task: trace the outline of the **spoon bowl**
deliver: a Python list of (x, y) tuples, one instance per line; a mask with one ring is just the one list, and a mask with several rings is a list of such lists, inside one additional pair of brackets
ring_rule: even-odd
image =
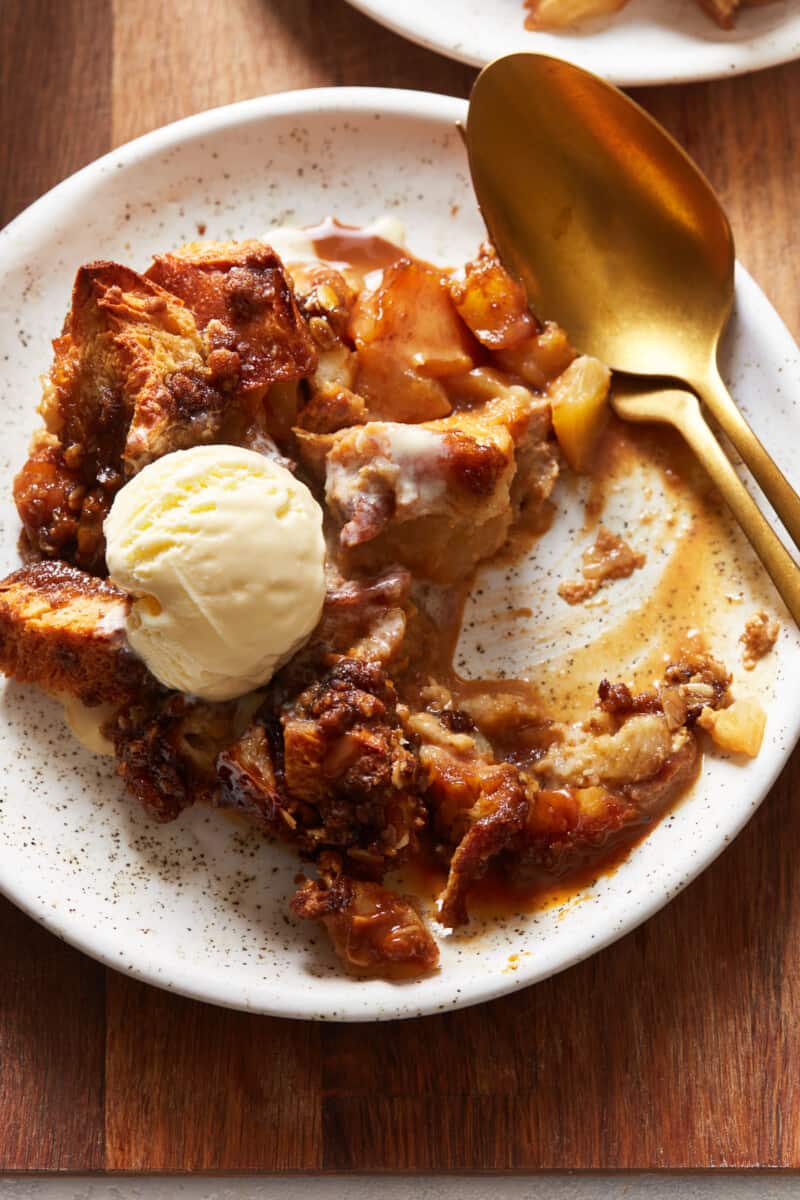
[(733, 297), (734, 246), (729, 224), (706, 180), (677, 143), (654, 120), (616, 88), (584, 71), (539, 54), (519, 53), (497, 61), (481, 72), (472, 94), (466, 133), (473, 179), (490, 234), (504, 262), (524, 282), (532, 305), (565, 327), (578, 348), (628, 373), (696, 378), (705, 373), (729, 314)]
[(525, 285), (532, 310), (559, 322), (580, 351), (596, 356), (618, 372), (680, 380), (703, 400), (756, 478), (795, 542), (800, 544), (800, 499), (745, 421), (718, 375), (717, 350), (733, 301), (735, 253), (730, 226), (712, 188), (692, 160), (658, 123), (618, 89), (570, 63), (537, 54), (519, 52), (494, 61), (481, 72), (472, 91), (466, 133), (473, 183), (489, 233), (503, 262)]

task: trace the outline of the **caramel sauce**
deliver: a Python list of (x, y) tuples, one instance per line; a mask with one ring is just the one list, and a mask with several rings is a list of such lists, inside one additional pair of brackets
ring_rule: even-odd
[[(684, 524), (671, 551), (659, 544), (649, 554), (664, 552), (665, 561), (654, 586), (638, 607), (622, 615), (607, 632), (593, 638), (570, 658), (568, 675), (563, 670), (563, 663), (548, 664), (538, 679), (548, 702), (567, 719), (578, 719), (593, 701), (600, 677), (623, 678), (636, 690), (646, 689), (661, 677), (665, 663), (689, 649), (704, 646), (729, 663), (734, 644), (725, 638), (726, 626), (744, 619), (736, 599), (744, 592), (764, 593), (764, 573), (682, 440), (671, 431), (629, 426), (616, 422), (608, 432), (590, 497), (590, 520), (595, 522), (603, 511), (610, 483), (626, 479), (635, 461), (649, 460), (659, 471)], [(602, 596), (607, 604), (614, 605), (614, 587), (624, 588), (625, 582), (610, 587)], [(647, 512), (647, 499), (643, 497), (640, 512)]]
[[(665, 664), (687, 649), (703, 646), (736, 669), (736, 642), (749, 609), (742, 601), (774, 608), (774, 598), (760, 565), (680, 438), (671, 431), (611, 422), (603, 440), (588, 488), (583, 529), (571, 534), (583, 540), (597, 524), (614, 494), (625, 496), (627, 528), (619, 531), (638, 549), (640, 541), (637, 525), (651, 533), (657, 516), (661, 530), (648, 548), (646, 567), (653, 565), (656, 577), (633, 606), (626, 601), (636, 580), (613, 581), (586, 605), (555, 607), (553, 618), (543, 621), (549, 641), (536, 664), (524, 670), (528, 695), (538, 697), (545, 712), (561, 722), (585, 719), (594, 704), (600, 679), (623, 680), (637, 690), (646, 689), (662, 676)], [(638, 496), (629, 483), (636, 468), (642, 465), (661, 483), (665, 500), (675, 512), (651, 514), (651, 507), (660, 501), (646, 490)], [(510, 593), (502, 634), (518, 643), (523, 627), (518, 616), (521, 598), (534, 606), (534, 617), (524, 625), (536, 627), (535, 599), (520, 589)], [(484, 691), (494, 686), (508, 692), (512, 680), (480, 681)], [(458, 640), (450, 629), (442, 631), (449, 647)], [(559, 647), (569, 641), (569, 650)]]
[[(622, 865), (636, 846), (644, 840), (653, 827), (653, 821), (643, 818), (642, 824), (610, 835), (605, 845), (591, 855), (575, 856), (563, 874), (548, 873), (543, 867), (523, 882), (511, 878), (495, 863), (484, 878), (473, 884), (469, 898), (470, 926), (458, 930), (460, 938), (480, 935), (485, 927), (512, 914), (526, 915), (553, 909), (565, 909), (577, 902), (603, 878), (610, 876)], [(445, 888), (448, 869), (431, 855), (423, 852), (386, 878), (386, 884), (394, 890), (413, 896), (429, 919), (436, 920), (438, 915), (437, 899)]]
[(346, 266), (363, 273), (387, 267), (407, 254), (403, 248), (381, 237), (359, 227), (342, 224), (334, 218), (328, 216), (319, 224), (304, 229), (317, 256), (335, 266)]
[[(740, 603), (743, 595), (770, 596), (761, 568), (682, 440), (670, 430), (631, 426), (612, 419), (600, 445), (593, 475), (586, 490), (583, 537), (598, 525), (613, 495), (620, 491), (631, 504), (627, 537), (636, 540), (636, 522), (651, 528), (650, 506), (657, 500), (649, 490), (631, 492), (629, 481), (637, 465), (646, 464), (679, 516), (657, 513), (664, 530), (648, 553), (659, 557), (654, 582), (632, 609), (620, 609), (619, 619), (598, 634), (588, 607), (584, 615), (587, 628), (586, 642), (566, 653), (553, 652), (522, 678), (463, 678), (454, 665), (464, 609), (473, 581), (426, 605), (408, 634), (413, 656), (399, 690), (410, 703), (424, 701), (426, 684), (432, 680), (449, 690), (455, 708), (477, 698), (501, 700), (520, 723), (488, 734), (498, 753), (522, 764), (534, 760), (547, 743), (549, 723), (586, 720), (596, 703), (598, 683), (605, 677), (629, 683), (633, 690), (645, 690), (662, 678), (665, 665), (688, 650), (709, 649), (735, 670), (736, 628), (749, 610)], [(496, 917), (563, 907), (577, 902), (601, 878), (613, 874), (664, 815), (680, 802), (685, 792), (664, 802), (662, 810), (609, 835), (601, 846), (575, 851), (558, 875), (541, 868), (522, 881), (510, 878), (501, 858), (470, 893), (471, 932), (478, 933)], [(445, 886), (446, 866), (424, 855), (395, 876), (395, 885), (419, 897), (432, 919), (436, 917), (435, 900)], [(494, 563), (533, 552), (542, 529), (517, 532)], [(511, 601), (499, 616), (508, 623), (508, 635), (537, 619), (535, 608)], [(604, 594), (606, 605), (614, 606), (630, 582), (622, 580), (611, 584)]]

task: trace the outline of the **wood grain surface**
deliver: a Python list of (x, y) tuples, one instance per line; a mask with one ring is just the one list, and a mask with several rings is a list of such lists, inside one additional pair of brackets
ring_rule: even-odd
[[(797, 755), (766, 803), (732, 848), (662, 914), (593, 959), (528, 992), (448, 1016), (388, 1025), (322, 1026), (249, 1017), (173, 997), (117, 976), (61, 944), (6, 903), (0, 903), (0, 1169), (8, 1171), (110, 1170), (240, 1171), (800, 1166), (800, 893), (796, 863), (800, 839)], [(467, 95), (474, 72), (402, 41), (335, 0), (4, 0), (0, 9), (0, 224), (10, 219), (42, 191), (113, 145), (192, 111), (258, 94), (314, 85), (391, 85)], [(798, 336), (800, 303), (793, 238), (800, 187), (800, 70), (800, 63), (738, 80), (639, 91), (636, 96), (683, 142), (717, 186), (732, 218), (740, 255)]]

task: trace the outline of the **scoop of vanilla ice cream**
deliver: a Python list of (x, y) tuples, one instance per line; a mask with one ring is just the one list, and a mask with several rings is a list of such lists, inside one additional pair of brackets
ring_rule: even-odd
[(165, 686), (211, 700), (233, 699), (266, 683), (275, 671), (304, 644), (320, 617), (325, 591), (322, 511), (306, 486), (282, 466), (254, 452), (233, 446), (211, 445), (170, 453), (150, 464), (128, 482), (116, 496), (104, 526), (108, 571), (115, 582), (134, 597), (126, 628), (129, 643)]

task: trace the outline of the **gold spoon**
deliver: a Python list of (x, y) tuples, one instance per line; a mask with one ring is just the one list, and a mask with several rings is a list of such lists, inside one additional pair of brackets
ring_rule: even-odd
[[(756, 437), (728, 393), (717, 368), (717, 346), (733, 302), (734, 246), (729, 224), (709, 184), (678, 144), (642, 109), (612, 85), (568, 63), (535, 53), (516, 53), (492, 62), (481, 72), (472, 90), (466, 133), (473, 182), (486, 225), (504, 264), (524, 282), (532, 308), (557, 321), (581, 351), (597, 356), (614, 369), (636, 375), (670, 377), (686, 383), (702, 399), (753, 474), (796, 544), (800, 545), (800, 498)], [(659, 419), (678, 423), (663, 412)]]
[(661, 387), (630, 377), (615, 377), (612, 394), (612, 407), (622, 419), (636, 422), (653, 421), (670, 423), (679, 430), (702, 464), (753, 547), (784, 601), (795, 622), (800, 626), (800, 570), (744, 486), (702, 415), (697, 397), (688, 391)]

